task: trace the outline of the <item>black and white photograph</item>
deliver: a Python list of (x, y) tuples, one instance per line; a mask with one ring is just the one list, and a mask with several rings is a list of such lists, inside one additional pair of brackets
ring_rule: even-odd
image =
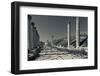
[(77, 59), (87, 59), (88, 57), (88, 17), (84, 17), (70, 16), (57, 16), (41, 15), (30, 15), (30, 14), (27, 16), (28, 20), (28, 32), (28, 61), (32, 61), (51, 60), (60, 60)]
[(97, 7), (93, 6), (70, 5), (58, 4), (41, 3), (23, 2), (12, 2), (11, 7), (11, 72), (15, 74), (37, 73), (50, 72), (68, 71), (93, 69), (97, 69)]

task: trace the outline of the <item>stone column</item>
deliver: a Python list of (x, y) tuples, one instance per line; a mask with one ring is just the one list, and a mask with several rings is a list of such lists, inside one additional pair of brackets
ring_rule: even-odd
[(79, 21), (79, 17), (76, 17), (76, 48), (78, 48), (80, 43), (80, 30)]
[(70, 23), (68, 23), (67, 28), (67, 34), (68, 44), (68, 48), (70, 48)]

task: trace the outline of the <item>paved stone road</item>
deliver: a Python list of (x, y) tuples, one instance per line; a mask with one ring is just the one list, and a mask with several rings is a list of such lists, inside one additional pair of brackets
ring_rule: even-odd
[(45, 48), (47, 49), (42, 50), (40, 54), (40, 58), (39, 56), (36, 60), (40, 60), (38, 61), (45, 60), (60, 60), (73, 59), (85, 59), (85, 57), (83, 56), (78, 55), (77, 53), (77, 55), (66, 53), (68, 52), (64, 51), (63, 52), (56, 49), (57, 48), (51, 48), (53, 49), (49, 48), (50, 49)]

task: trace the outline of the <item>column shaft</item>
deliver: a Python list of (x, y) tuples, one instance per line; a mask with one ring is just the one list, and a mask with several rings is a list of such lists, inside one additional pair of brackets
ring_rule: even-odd
[(68, 22), (67, 29), (67, 34), (68, 44), (68, 48), (70, 48), (70, 24)]
[(80, 40), (80, 30), (79, 21), (79, 17), (76, 17), (76, 48), (80, 47), (79, 46)]

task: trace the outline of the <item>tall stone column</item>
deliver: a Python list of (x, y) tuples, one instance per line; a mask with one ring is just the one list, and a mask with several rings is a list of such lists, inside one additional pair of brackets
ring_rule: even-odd
[(80, 43), (80, 28), (79, 21), (79, 17), (76, 17), (76, 48), (78, 48)]
[(68, 23), (67, 28), (67, 34), (68, 44), (68, 48), (70, 48), (70, 23)]

